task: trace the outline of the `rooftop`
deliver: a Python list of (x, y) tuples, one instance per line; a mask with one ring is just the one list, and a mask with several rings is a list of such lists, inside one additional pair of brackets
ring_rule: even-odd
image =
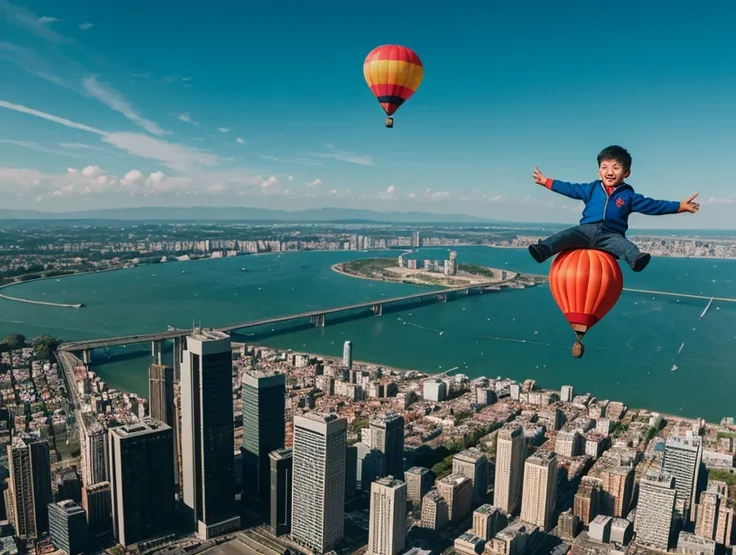
[(397, 488), (406, 484), (403, 480), (397, 479), (392, 476), (388, 476), (379, 479), (374, 482), (385, 487), (393, 488)]
[(291, 458), (293, 451), (291, 448), (281, 448), (271, 452), (269, 455), (271, 458), (279, 460), (282, 459)]
[(453, 473), (438, 480), (437, 481), (438, 484), (442, 484), (456, 486), (463, 484), (465, 482), (471, 479), (459, 473)]
[(533, 465), (537, 466), (541, 466), (545, 467), (550, 465), (556, 461), (556, 453), (553, 451), (548, 451), (550, 452), (538, 453), (528, 458), (526, 462)]
[(199, 341), (217, 341), (227, 339), (231, 339), (229, 335), (223, 332), (217, 330), (205, 329), (201, 329), (197, 328), (191, 333), (190, 337)]
[(424, 467), (417, 466), (415, 466), (405, 471), (405, 474), (418, 475), (424, 475), (429, 473), (429, 469), (428, 469)]
[(480, 460), (485, 458), (485, 455), (480, 449), (473, 447), (455, 455), (454, 458), (455, 459), (463, 461), (476, 462)]
[(673, 487), (674, 477), (669, 472), (662, 470), (650, 470), (642, 477), (641, 482), (657, 486), (671, 488)]
[(474, 511), (475, 513), (482, 514), (492, 514), (496, 512), (500, 512), (501, 508), (494, 506), (490, 504), (483, 504)]
[(171, 430), (170, 426), (166, 424), (150, 418), (146, 418), (135, 422), (112, 428), (111, 427), (109, 432), (122, 438), (139, 436), (158, 431)]

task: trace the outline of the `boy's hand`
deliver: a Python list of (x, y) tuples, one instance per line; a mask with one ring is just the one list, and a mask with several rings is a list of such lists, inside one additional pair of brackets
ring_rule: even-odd
[(694, 201), (696, 200), (700, 193), (696, 193), (686, 199), (680, 202), (679, 213), (687, 212), (691, 213), (695, 213), (700, 209), (700, 204)]
[(540, 185), (545, 186), (545, 185), (547, 181), (547, 177), (542, 174), (539, 170), (535, 164), (534, 169), (533, 177), (535, 182), (536, 183)]

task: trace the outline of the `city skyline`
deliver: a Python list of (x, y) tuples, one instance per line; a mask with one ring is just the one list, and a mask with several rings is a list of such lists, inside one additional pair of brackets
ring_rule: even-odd
[[(625, 2), (620, 6), (629, 23), (620, 32), (616, 69), (603, 71), (598, 52), (579, 47), (579, 28), (598, 26), (610, 14), (597, 8), (502, 5), (465, 6), (451, 15), (430, 9), (395, 8), (388, 31), (379, 12), (338, 11), (325, 4), (277, 12), (264, 5), (247, 12), (215, 2), (205, 13), (180, 12), (174, 24), (161, 31), (159, 11), (117, 10), (86, 4), (0, 0), (0, 66), (6, 78), (0, 91), (0, 191), (7, 193), (5, 207), (56, 211), (143, 206), (248, 206), (290, 210), (326, 207), (461, 214), (522, 222), (573, 222), (581, 207), (534, 185), (530, 175), (535, 162), (548, 176), (586, 182), (596, 178), (595, 155), (606, 144), (621, 143), (634, 154), (632, 184), (648, 196), (678, 200), (698, 190), (708, 217), (656, 219), (659, 228), (731, 227), (734, 200), (722, 162), (729, 149), (725, 137), (735, 118), (726, 107), (735, 79), (720, 68), (734, 48), (725, 38), (734, 7), (724, 3), (708, 6), (674, 5), (666, 12)], [(361, 66), (367, 53), (378, 44), (397, 42), (415, 49), (425, 64), (425, 80), (415, 96), (397, 113), (395, 129), (384, 129), (382, 112), (363, 79)], [(278, 39), (268, 25), (248, 29), (248, 40), (242, 40), (241, 21), (245, 18), (278, 22)], [(541, 46), (529, 37), (545, 35), (554, 28), (556, 39)], [(717, 29), (694, 35), (692, 29), (706, 21)], [(306, 25), (313, 37), (305, 44), (298, 36)], [(264, 54), (250, 44), (271, 44)], [(126, 40), (132, 28), (139, 30), (136, 41)], [(311, 79), (317, 66), (325, 78)], [(296, 53), (311, 63), (300, 64)], [(438, 32), (450, 40), (436, 41)]]

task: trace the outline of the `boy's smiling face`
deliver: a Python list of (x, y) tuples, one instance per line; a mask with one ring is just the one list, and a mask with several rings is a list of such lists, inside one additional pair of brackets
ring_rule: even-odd
[(607, 187), (616, 187), (622, 184), (626, 178), (628, 178), (630, 174), (630, 170), (625, 168), (623, 164), (619, 161), (614, 159), (602, 160), (599, 167), (599, 175), (603, 183)]

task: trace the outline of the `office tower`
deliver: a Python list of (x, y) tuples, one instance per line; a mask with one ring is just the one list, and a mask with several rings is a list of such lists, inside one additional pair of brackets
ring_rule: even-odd
[(448, 504), (438, 490), (432, 490), (423, 497), (421, 505), (421, 527), (438, 531), (442, 529), (448, 522)]
[(526, 447), (523, 429), (518, 426), (507, 426), (498, 431), (494, 492), (494, 504), (510, 514), (516, 512), (521, 505), (522, 489), (524, 474), (524, 463), (526, 456)]
[(440, 402), (445, 400), (447, 393), (447, 386), (442, 380), (429, 378), (423, 381), (423, 398), (428, 401)]
[(111, 486), (109, 482), (102, 482), (94, 485), (84, 487), (82, 491), (82, 508), (86, 511), (89, 533), (93, 535), (101, 535), (109, 533), (112, 528), (112, 523)]
[(107, 430), (103, 426), (88, 415), (83, 415), (80, 419), (81, 447), (81, 458), (82, 480), (84, 486), (88, 486), (102, 482), (109, 481), (109, 460), (108, 435)]
[(670, 546), (670, 538), (676, 499), (677, 495), (674, 476), (667, 471), (649, 471), (640, 481), (636, 515), (634, 525), (637, 538), (637, 542), (649, 545), (658, 549), (667, 550)]
[(420, 234), (419, 230), (414, 230), (412, 236), (412, 245), (415, 249), (420, 247)]
[(352, 353), (352, 345), (351, 341), (345, 341), (343, 348), (343, 356), (342, 365), (348, 369), (352, 369), (353, 362)]
[(525, 461), (524, 481), (522, 499), (521, 520), (537, 525), (546, 532), (554, 528), (553, 517), (556, 502), (557, 484), (557, 458), (554, 452), (536, 454)]
[(700, 437), (689, 434), (685, 437), (675, 437), (671, 436), (666, 440), (662, 469), (674, 476), (677, 493), (678, 510), (682, 510), (683, 518), (687, 519), (689, 514), (691, 522), (695, 520), (695, 507), (699, 495), (698, 486), (702, 456), (702, 441)]
[(347, 446), (346, 455), (346, 468), (345, 491), (345, 502), (347, 503), (355, 497), (357, 486), (357, 475), (358, 453), (357, 445)]
[(620, 518), (625, 518), (629, 511), (633, 494), (635, 473), (634, 468), (630, 466), (619, 466), (614, 463), (610, 466), (606, 466), (598, 472), (598, 477), (602, 483), (602, 491), (605, 493), (600, 497), (599, 513)]
[(583, 454), (585, 443), (583, 436), (577, 431), (560, 431), (557, 436), (555, 443), (555, 450), (560, 456), (569, 457), (574, 457)]
[(461, 521), (469, 515), (472, 509), (473, 485), (470, 479), (460, 474), (453, 473), (436, 481), (436, 485), (439, 492), (446, 501), (448, 508), (448, 520), (453, 523)]
[(239, 527), (241, 518), (236, 514), (234, 491), (235, 484), (234, 469), (234, 435), (232, 385), (232, 355), (230, 337), (222, 332), (210, 330), (195, 330), (187, 339), (187, 348), (182, 355), (181, 372), (181, 387), (182, 425), (181, 432), (182, 454), (182, 498), (188, 512), (187, 516), (200, 539), (208, 539)]
[(273, 533), (277, 535), (289, 534), (291, 529), (292, 499), (292, 485), (293, 475), (292, 470), (293, 466), (292, 449), (282, 448), (269, 453), (270, 465), (270, 526)]
[(243, 443), (242, 448), (243, 493), (245, 498), (257, 503), (264, 518), (268, 517), (271, 494), (270, 465), (269, 454), (273, 451), (283, 448), (285, 444), (285, 374), (266, 374), (262, 372), (245, 372), (242, 376)]
[(566, 402), (572, 402), (574, 395), (574, 390), (573, 386), (567, 385), (563, 385), (561, 389), (560, 397), (561, 401)]
[(52, 494), (49, 445), (45, 440), (16, 436), (7, 447), (10, 489), (8, 497), (11, 503), (5, 508), (12, 516), (15, 535), (24, 540), (38, 539), (48, 531), (48, 506), (53, 500)]
[(721, 503), (721, 496), (716, 488), (710, 488), (701, 494), (697, 512), (697, 518), (695, 530), (696, 535), (710, 539), (715, 539), (716, 535)]
[(405, 482), (389, 476), (378, 480), (372, 483), (371, 488), (368, 551), (369, 555), (396, 555), (405, 548), (406, 525), (407, 515), (406, 509), (407, 489)]
[(151, 364), (149, 368), (149, 416), (154, 419), (167, 424), (173, 428), (174, 414), (174, 370), (171, 366), (156, 364)]
[(147, 418), (137, 422), (109, 429), (112, 520), (114, 537), (122, 546), (127, 547), (171, 533), (174, 523), (174, 469), (172, 464), (173, 454), (173, 431), (169, 425)]
[(295, 415), (294, 420), (292, 514), (292, 537), (317, 553), (326, 553), (339, 543), (343, 536), (344, 523), (345, 464), (347, 423), (344, 418), (339, 418), (334, 414), (324, 414), (308, 413), (304, 415)]
[(81, 482), (75, 468), (68, 468), (57, 472), (55, 479), (55, 483), (52, 487), (56, 492), (55, 501), (73, 500), (76, 504), (81, 502), (81, 493), (82, 489)]
[(432, 477), (429, 470), (423, 467), (415, 466), (406, 471), (404, 474), (405, 481), (407, 485), (407, 497), (414, 502), (421, 502), (422, 498), (428, 493), (432, 485)]
[(88, 539), (88, 527), (87, 518), (83, 509), (73, 501), (66, 500), (61, 502), (48, 505), (50, 537), (52, 542), (55, 547), (64, 551), (69, 555), (79, 555), (85, 552)]
[(377, 449), (371, 449), (363, 458), (361, 465), (361, 489), (364, 491), (370, 491), (371, 487), (371, 483), (379, 478), (388, 476), (385, 468), (386, 460), (384, 453)]
[(479, 505), (484, 502), (488, 488), (488, 480), (489, 468), (488, 461), (484, 453), (476, 448), (471, 448), (453, 456), (453, 473), (458, 473), (467, 477), (473, 482), (473, 505)]
[(473, 512), (473, 534), (486, 541), (490, 541), (498, 532), (507, 526), (508, 522), (507, 516), (500, 508), (487, 504), (483, 504)]
[(581, 481), (575, 496), (574, 501), (573, 512), (580, 520), (584, 526), (588, 526), (601, 511), (603, 492), (603, 485), (601, 480), (595, 477), (588, 476), (584, 476)]
[(385, 473), (382, 477), (388, 475), (403, 477), (404, 468), (403, 464), (404, 454), (404, 420), (402, 416), (394, 413), (380, 414), (377, 418), (371, 420), (369, 425), (371, 438), (371, 448), (380, 450), (385, 456)]

